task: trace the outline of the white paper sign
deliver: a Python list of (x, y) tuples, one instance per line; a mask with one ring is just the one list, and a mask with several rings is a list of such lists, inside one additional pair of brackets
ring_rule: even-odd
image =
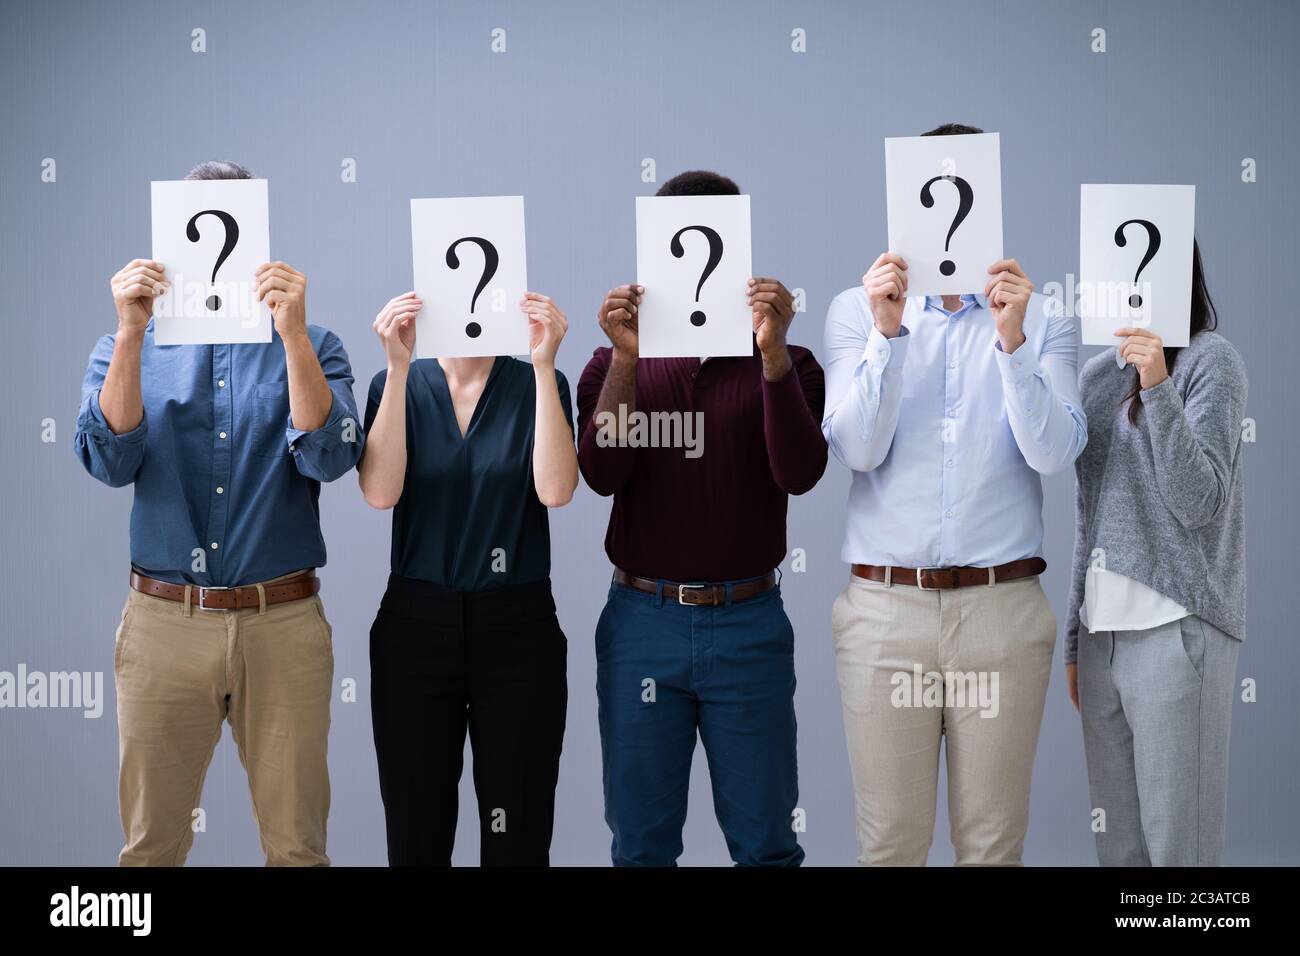
[(171, 289), (154, 300), (155, 340), (158, 345), (248, 343), (266, 343), (272, 340), (272, 319), (269, 307), (257, 301), (256, 269), (270, 260), (267, 180), (152, 181), (152, 258), (163, 264)]
[(1081, 189), (1078, 309), (1084, 345), (1118, 345), (1114, 330), (1124, 327), (1151, 328), (1169, 347), (1185, 347), (1189, 341), (1195, 206), (1195, 187), (1190, 185), (1114, 185), (1082, 184)]
[(424, 306), (417, 320), (416, 353), (419, 358), (524, 355), (530, 351), (527, 316), (518, 307), (527, 289), (524, 205), (522, 196), (411, 199), (411, 213), (414, 289)]
[(751, 253), (750, 196), (636, 197), (637, 251), (637, 283), (645, 289), (638, 314), (639, 355), (646, 357), (750, 356), (753, 352), (753, 323), (747, 295), (748, 281), (752, 276)]
[(987, 268), (1003, 256), (1002, 214), (999, 133), (892, 138), (885, 139), (889, 249), (907, 262), (908, 295), (983, 293), (989, 278)]

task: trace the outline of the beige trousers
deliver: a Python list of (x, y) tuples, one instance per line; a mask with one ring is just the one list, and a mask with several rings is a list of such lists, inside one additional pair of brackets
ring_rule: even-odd
[(925, 865), (933, 836), (941, 738), (946, 738), (950, 833), (958, 865), (1019, 865), (1028, 822), (1029, 789), (1056, 633), (1056, 620), (1037, 577), (996, 584), (937, 591), (896, 584), (891, 586), (852, 577), (832, 609), (832, 625), (848, 748), (855, 790), (856, 823), (861, 865)]
[(267, 865), (326, 865), (326, 826), (330, 797), (326, 757), (333, 675), (332, 633), (318, 597), (239, 611), (205, 611), (130, 590), (117, 633), (115, 663), (120, 749), (119, 801), (125, 841), (119, 865), (182, 866), (201, 817), (201, 788), (224, 722), (228, 720), (249, 780), (253, 809)]

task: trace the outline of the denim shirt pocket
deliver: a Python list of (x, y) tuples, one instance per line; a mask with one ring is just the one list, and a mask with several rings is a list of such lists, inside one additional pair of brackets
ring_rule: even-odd
[(289, 397), (287, 380), (255, 384), (252, 393), (253, 408), (251, 417), (250, 440), (249, 448), (253, 455), (260, 458), (286, 458), (291, 454), (286, 433), (289, 414)]

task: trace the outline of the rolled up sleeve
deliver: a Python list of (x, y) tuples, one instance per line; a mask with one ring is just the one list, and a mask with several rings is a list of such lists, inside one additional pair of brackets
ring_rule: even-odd
[(106, 335), (100, 339), (91, 355), (83, 383), (81, 403), (73, 445), (75, 452), (87, 471), (98, 480), (111, 487), (122, 487), (134, 481), (143, 460), (148, 427), (147, 416), (132, 430), (120, 434), (114, 433), (103, 415), (99, 399), (114, 347), (114, 336)]
[(286, 438), (298, 470), (303, 476), (322, 482), (333, 481), (355, 467), (360, 458), (364, 439), (353, 391), (353, 378), (347, 354), (338, 336), (326, 331), (317, 350), (318, 359), (332, 394), (332, 403), (326, 422), (316, 430), (304, 431), (293, 426), (291, 414), (286, 421)]

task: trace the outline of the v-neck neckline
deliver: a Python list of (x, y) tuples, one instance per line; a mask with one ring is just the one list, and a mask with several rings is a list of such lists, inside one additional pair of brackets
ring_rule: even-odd
[(489, 390), (503, 365), (509, 359), (504, 356), (496, 356), (476, 402), (469, 421), (464, 432), (461, 431), (454, 401), (450, 393), (450, 388), (444, 369), (436, 358), (431, 360), (432, 366), (431, 375), (427, 374), (426, 378), (432, 378), (431, 384), (444, 402), (451, 419), (453, 435), (463, 444), (468, 441), (481, 416)]

